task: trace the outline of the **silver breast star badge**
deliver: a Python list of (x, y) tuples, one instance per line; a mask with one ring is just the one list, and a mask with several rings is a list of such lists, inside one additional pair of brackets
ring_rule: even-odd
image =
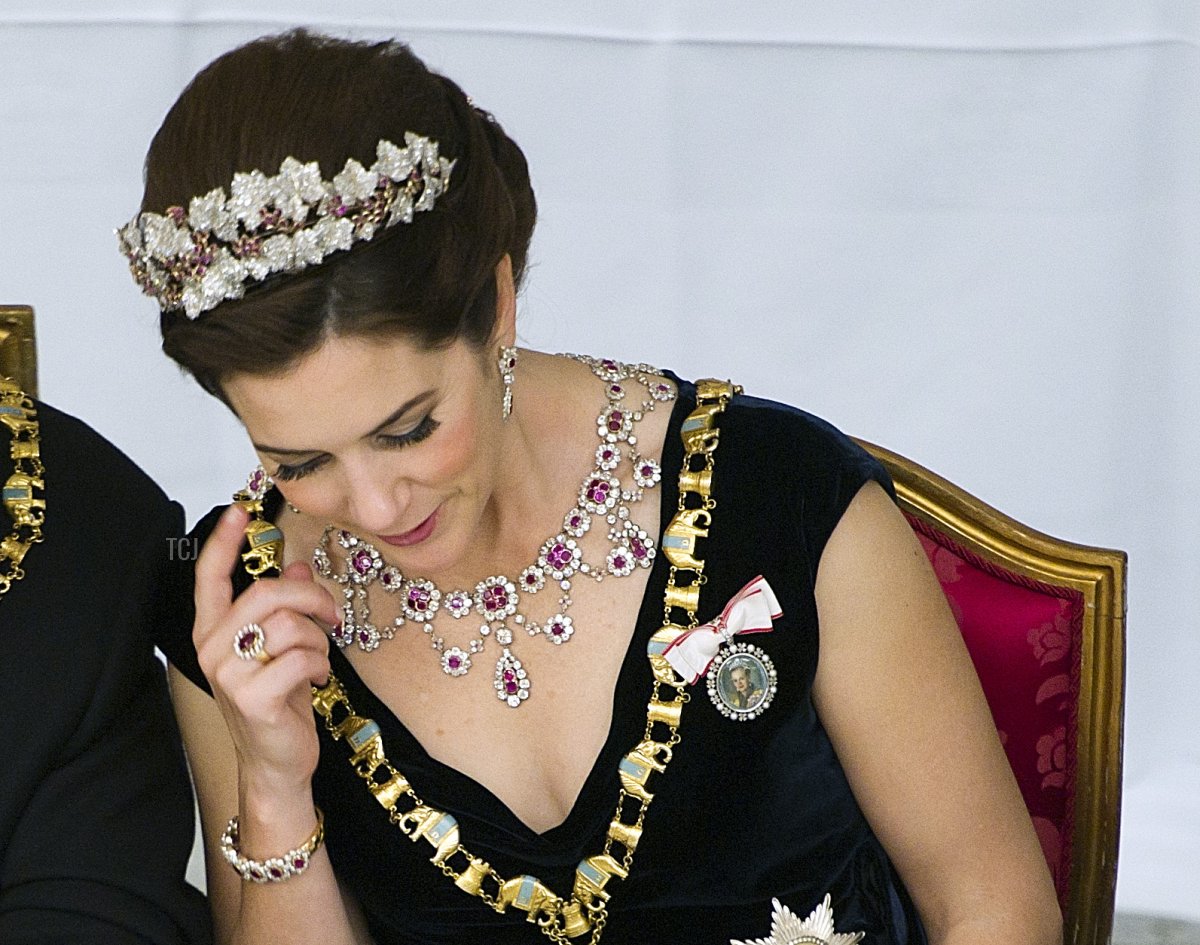
[(830, 895), (827, 894), (821, 904), (817, 906), (807, 918), (802, 920), (786, 906), (781, 904), (778, 899), (773, 899), (773, 908), (771, 934), (768, 938), (743, 941), (731, 940), (730, 945), (855, 945), (863, 939), (865, 932), (837, 933), (835, 929)]

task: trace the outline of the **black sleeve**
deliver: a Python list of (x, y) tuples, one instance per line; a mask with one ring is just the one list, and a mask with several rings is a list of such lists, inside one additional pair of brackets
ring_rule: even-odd
[(26, 554), (26, 577), (14, 584), (0, 605), (10, 711), (0, 735), (4, 788), (0, 795), (0, 942), (10, 945), (193, 945), (211, 941), (207, 907), (201, 894), (183, 879), (194, 835), (194, 807), (179, 736), (167, 695), (164, 668), (155, 656), (148, 631), (162, 574), (182, 527), (182, 511), (124, 456), (79, 422), (42, 405), (39, 410), (46, 470), (46, 539)]
[(877, 482), (894, 500), (894, 487), (886, 470), (878, 461), (832, 424), (797, 408), (749, 396), (735, 397), (731, 409), (736, 426), (729, 438), (739, 446), (733, 456), (717, 458), (718, 468), (742, 485), (762, 493), (763, 517), (772, 517), (765, 507), (773, 504), (795, 531), (811, 583), (815, 582), (818, 566), (827, 542), (856, 494), (869, 481)]
[(812, 451), (809, 455), (821, 457), (818, 461), (801, 462), (798, 470), (800, 474), (795, 493), (798, 506), (795, 510), (809, 559), (814, 568), (814, 575), (828, 541), (854, 497), (867, 482), (876, 482), (894, 499), (894, 487), (886, 470), (876, 459), (839, 431), (820, 422), (812, 432), (819, 445), (805, 444)]

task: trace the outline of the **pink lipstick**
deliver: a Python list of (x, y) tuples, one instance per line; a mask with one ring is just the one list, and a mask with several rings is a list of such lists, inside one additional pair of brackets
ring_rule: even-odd
[(398, 535), (380, 536), (381, 540), (390, 545), (398, 547), (408, 547), (419, 543), (427, 539), (435, 529), (440, 506), (414, 529)]

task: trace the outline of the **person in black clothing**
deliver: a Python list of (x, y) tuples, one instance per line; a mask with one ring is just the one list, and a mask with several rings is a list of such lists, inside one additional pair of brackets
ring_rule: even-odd
[[(45, 503), (42, 542), (30, 545), (0, 602), (6, 712), (0, 733), (0, 940), (5, 945), (202, 945), (212, 940), (205, 898), (183, 878), (194, 834), (193, 798), (161, 663), (155, 656), (150, 635), (162, 575), (182, 525), (181, 509), (124, 455), (85, 424), (45, 404), (35, 403), (44, 485), (33, 501)], [(0, 427), (0, 467), (6, 480), (15, 472), (9, 444), (12, 432)]]

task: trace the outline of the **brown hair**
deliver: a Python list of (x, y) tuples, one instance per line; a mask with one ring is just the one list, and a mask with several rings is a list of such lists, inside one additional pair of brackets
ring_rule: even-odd
[(479, 347), (490, 337), (496, 316), (495, 267), (506, 253), (511, 257), (514, 281), (519, 290), (537, 212), (524, 155), (493, 118), (473, 106), (454, 82), (428, 69), (404, 44), (355, 42), (298, 30), (258, 39), (217, 58), (194, 78), (168, 113), (151, 144), (146, 161), (142, 211), (162, 212), (218, 187), (228, 188), (235, 172), (276, 173), (286, 157), (318, 162), (324, 179), (332, 179), (352, 157), (369, 167), (381, 138), (403, 145), (406, 130), (436, 140), (442, 155), (456, 161), (449, 189), (432, 208), (302, 272), (276, 275), (248, 287), (244, 299), (226, 301), (192, 321), (178, 311), (162, 313), (163, 349), (211, 393), (222, 398), (221, 379), (237, 373), (270, 373), (285, 369), (331, 335), (404, 335), (424, 347), (435, 347), (463, 338)]

